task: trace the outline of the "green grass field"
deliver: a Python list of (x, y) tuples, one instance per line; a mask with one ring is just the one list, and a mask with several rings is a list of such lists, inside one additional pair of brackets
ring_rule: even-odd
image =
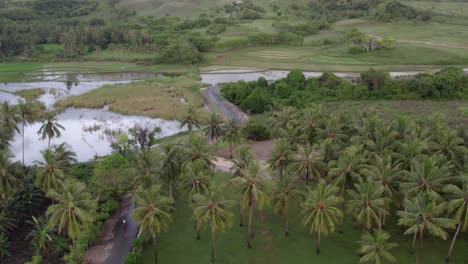
[[(250, 250), (246, 246), (247, 226), (239, 227), (238, 208), (235, 204), (231, 209), (235, 216), (232, 226), (224, 232), (218, 231), (216, 235), (216, 263), (241, 263), (252, 264), (265, 263), (280, 264), (289, 263), (293, 264), (312, 263), (351, 264), (358, 263), (360, 257), (355, 253), (359, 246), (357, 242), (361, 234), (360, 228), (355, 228), (347, 219), (339, 229), (342, 233), (337, 232), (327, 237), (322, 237), (321, 255), (315, 254), (316, 236), (310, 236), (303, 226), (297, 207), (290, 212), (290, 235), (285, 238), (283, 230), (284, 222), (281, 216), (274, 215), (271, 208), (267, 208), (261, 211), (255, 209), (254, 214), (253, 228), (254, 232), (253, 246)], [(201, 240), (197, 241), (195, 237), (194, 223), (191, 219), (192, 211), (188, 204), (179, 200), (176, 204), (176, 209), (173, 213), (174, 222), (170, 225), (168, 233), (163, 233), (158, 237), (159, 263), (210, 263), (211, 238), (209, 231), (204, 229), (201, 235)], [(404, 237), (402, 229), (394, 224), (389, 224), (386, 229), (392, 234), (392, 241), (399, 244), (392, 252), (400, 264), (415, 263), (415, 255), (409, 255), (408, 251), (411, 241), (411, 236)], [(445, 241), (429, 237), (424, 241), (422, 263), (427, 264), (440, 264), (444, 262), (450, 241)], [(461, 238), (457, 242), (452, 263), (463, 264), (468, 258), (466, 250), (468, 246), (468, 241)], [(154, 263), (152, 250), (149, 245), (144, 252), (142, 263), (147, 264)], [(217, 173), (214, 180), (219, 183), (228, 183), (231, 176), (223, 173)], [(238, 199), (228, 187), (226, 193), (227, 199)], [(396, 219), (392, 218), (388, 221), (395, 223)], [(246, 215), (243, 222), (247, 221)]]
[(262, 68), (291, 69), (313, 70), (321, 71), (325, 70), (336, 71), (343, 71), (356, 72), (363, 71), (371, 67), (394, 71), (407, 70), (419, 70), (439, 68), (450, 65), (457, 66), (464, 65), (468, 65), (468, 50), (460, 49), (451, 49), (433, 46), (406, 43), (404, 44), (398, 44), (393, 50), (372, 52), (368, 54), (354, 55), (348, 53), (345, 45), (320, 46), (316, 47), (298, 46), (252, 47), (216, 53), (208, 53), (208, 63), (204, 66), (213, 65), (232, 66)]
[(468, 15), (468, 2), (438, 1), (405, 1), (405, 4), (412, 6), (419, 9), (427, 10), (441, 14), (452, 16), (456, 16), (467, 17)]

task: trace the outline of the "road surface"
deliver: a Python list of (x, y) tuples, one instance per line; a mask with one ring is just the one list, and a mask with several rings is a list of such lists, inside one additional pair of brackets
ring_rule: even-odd
[(219, 84), (214, 86), (210, 87), (205, 90), (205, 96), (209, 103), (209, 104), (214, 105), (222, 111), (222, 113), (226, 119), (235, 119), (239, 123), (244, 123), (247, 119), (247, 115), (241, 111), (238, 107), (229, 102), (220, 96), (220, 88)]

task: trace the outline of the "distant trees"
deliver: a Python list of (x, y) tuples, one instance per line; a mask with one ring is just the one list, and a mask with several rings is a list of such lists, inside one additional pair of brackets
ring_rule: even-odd
[(385, 37), (381, 39), (377, 37), (368, 36), (354, 28), (355, 29), (348, 30), (345, 35), (346, 40), (350, 46), (348, 50), (349, 54), (358, 54), (363, 53), (370, 52), (383, 49), (391, 49), (395, 43), (394, 39), (389, 37)]

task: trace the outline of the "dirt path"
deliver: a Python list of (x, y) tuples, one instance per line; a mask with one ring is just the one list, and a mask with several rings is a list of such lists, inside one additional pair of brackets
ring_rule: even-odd
[[(431, 42), (427, 41), (406, 40), (400, 39), (396, 39), (395, 41), (399, 43), (403, 43), (420, 44), (435, 46), (439, 47), (452, 48), (467, 49), (468, 51), (468, 46), (464, 46), (452, 45), (444, 43)], [(365, 34), (366, 36), (380, 40), (384, 39), (382, 38), (384, 37), (374, 34)]]

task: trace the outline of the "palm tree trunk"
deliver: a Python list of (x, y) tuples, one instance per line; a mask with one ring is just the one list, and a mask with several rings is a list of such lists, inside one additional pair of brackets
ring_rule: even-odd
[(281, 183), (283, 180), (283, 168), (284, 167), (280, 166), (279, 170), (280, 178)]
[(419, 249), (417, 254), (416, 263), (418, 264), (420, 263), (420, 259), (422, 251), (423, 237), (423, 229), (421, 229), (420, 232), (420, 240)]
[(241, 196), (240, 205), (240, 222), (239, 226), (242, 227), (243, 225), (243, 211), (242, 202), (242, 198)]
[(172, 199), (173, 197), (173, 192), (172, 181), (172, 177), (170, 177), (169, 180), (169, 194)]
[(196, 239), (199, 240), (200, 240), (200, 231), (199, 224), (200, 224), (198, 219), (197, 218), (196, 229)]
[(229, 144), (230, 154), (230, 159), (233, 159), (233, 147), (231, 143)]
[(253, 208), (253, 204), (250, 200), (249, 205), (249, 216), (248, 233), (248, 245), (247, 243), (248, 248), (251, 248), (252, 231), (252, 222)]
[(455, 234), (452, 240), (449, 250), (448, 255), (446, 259), (447, 262), (449, 262), (452, 252), (454, 246), (456, 241), (456, 239), (459, 233), (461, 225), (462, 225), (461, 218), (459, 222), (458, 221), (458, 226)]
[(48, 140), (48, 149), (50, 149), (50, 145), (51, 137), (49, 137)]
[(320, 250), (321, 238), (321, 227), (319, 227), (318, 230), (318, 237), (317, 244), (316, 253), (319, 254), (320, 254)]
[(285, 214), (285, 235), (287, 236), (289, 235), (288, 228), (288, 221), (289, 223), (288, 219), (289, 221), (288, 216), (288, 210), (286, 207)]
[(75, 239), (71, 239), (73, 240), (73, 254), (75, 263), (78, 263), (77, 249), (76, 245), (76, 241)]
[(24, 135), (25, 124), (23, 120), (22, 127), (22, 164), (24, 168), (25, 162), (25, 152), (24, 148), (25, 134)]
[(412, 244), (410, 250), (410, 254), (412, 254), (414, 250), (415, 245), (417, 236), (418, 233), (416, 231), (415, 233)]
[(157, 244), (155, 236), (152, 236), (152, 241), (154, 248), (154, 263), (157, 264), (158, 260), (158, 257)]
[(211, 250), (211, 262), (214, 262), (215, 260), (214, 248), (215, 234), (215, 228), (212, 228), (212, 235)]
[(305, 174), (306, 178), (306, 186), (310, 185), (309, 184), (309, 176), (310, 178), (309, 168), (306, 168)]

